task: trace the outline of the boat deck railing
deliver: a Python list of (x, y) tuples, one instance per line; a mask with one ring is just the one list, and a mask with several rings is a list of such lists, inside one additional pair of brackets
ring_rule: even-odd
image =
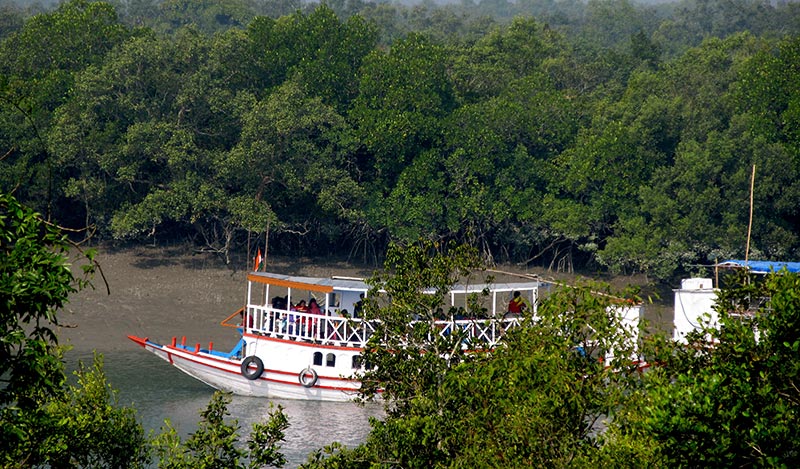
[[(377, 322), (343, 316), (331, 310), (331, 315), (324, 315), (278, 309), (268, 306), (248, 305), (242, 319), (245, 329), (249, 333), (284, 339), (306, 341), (320, 344), (363, 348), (374, 333)], [(455, 318), (448, 320), (437, 320), (434, 324), (438, 334), (444, 336), (457, 332), (464, 334), (464, 346), (494, 348), (508, 329), (519, 326), (520, 318), (508, 318), (486, 319)]]

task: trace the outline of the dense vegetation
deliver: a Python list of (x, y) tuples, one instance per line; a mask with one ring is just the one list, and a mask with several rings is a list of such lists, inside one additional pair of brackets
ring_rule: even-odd
[[(385, 421), (374, 423), (367, 442), (355, 448), (329, 447), (312, 456), (308, 468), (345, 468), (402, 467), (406, 468), (539, 467), (557, 468), (796, 467), (800, 461), (800, 327), (800, 276), (783, 272), (761, 278), (733, 278), (718, 299), (720, 326), (689, 334), (687, 346), (656, 335), (646, 335), (634, 352), (634, 331), (625, 327), (614, 312), (621, 300), (599, 284), (560, 289), (541, 303), (536, 320), (508, 333), (504, 345), (487, 354), (464, 353), (460, 346), (464, 336), (458, 333), (422, 341), (431, 325), (408, 326), (410, 318), (432, 319), (444, 303), (434, 295), (419, 294), (419, 284), (432, 284), (445, 293), (471, 266), (479, 265), (476, 254), (416, 245), (389, 250), (385, 295), (401, 299), (386, 307), (379, 306), (381, 292), (369, 295), (364, 314), (384, 320), (381, 330), (390, 342), (376, 341), (364, 357), (377, 366), (364, 379), (381, 381), (390, 400)], [(643, 374), (630, 359), (639, 355), (646, 357), (651, 367)], [(613, 351), (608, 367), (590, 357), (607, 356)]]
[(97, 239), (186, 239), (225, 256), (266, 237), (271, 252), (356, 255), (366, 260), (381, 258), (390, 241), (453, 240), (478, 247), (486, 260), (511, 261), (559, 269), (594, 267), (669, 279), (707, 261), (743, 255), (747, 238), (750, 180), (753, 164), (757, 168), (750, 256), (788, 260), (800, 252), (800, 163), (800, 11), (797, 3), (697, 1), (643, 5), (623, 0), (490, 2), (407, 6), (352, 1), (313, 5), (298, 2), (153, 0), (100, 2), (72, 0), (47, 13), (5, 5), (0, 12), (0, 187), (64, 227), (95, 227)]
[[(465, 353), (460, 343), (466, 336), (456, 331), (449, 335), (429, 334), (443, 301), (441, 296), (422, 293), (420, 286), (432, 286), (443, 295), (464, 275), (480, 275), (481, 260), (476, 249), (424, 243), (390, 247), (385, 272), (373, 278), (375, 288), (365, 304), (365, 317), (383, 320), (364, 359), (376, 366), (364, 374), (364, 398), (383, 388), (387, 411), (384, 421), (373, 421), (371, 433), (363, 444), (349, 448), (336, 444), (311, 452), (305, 468), (587, 467), (796, 467), (800, 461), (800, 275), (779, 273), (758, 282), (744, 277), (722, 293), (718, 306), (721, 327), (690, 334), (688, 347), (651, 334), (636, 350), (654, 366), (642, 374), (631, 360), (634, 331), (621, 326), (614, 311), (621, 298), (596, 284), (556, 290), (541, 303), (535, 324), (527, 314), (522, 326), (508, 332), (504, 345), (489, 353)], [(237, 424), (226, 419), (228, 398), (217, 392), (202, 417), (198, 430), (183, 442), (171, 427), (152, 439), (146, 438), (132, 408), (120, 407), (102, 372), (102, 362), (79, 371), (76, 385), (66, 385), (61, 352), (52, 328), (58, 324), (58, 310), (87, 279), (74, 277), (67, 263), (68, 238), (10, 196), (0, 196), (0, 378), (0, 467), (148, 467), (151, 462), (160, 468), (250, 468), (285, 465), (279, 446), (288, 422), (279, 407), (265, 424), (256, 424), (247, 442), (239, 438)], [(614, 352), (608, 367), (593, 358)], [(91, 274), (94, 268), (90, 261), (83, 273)], [(411, 317), (421, 321), (409, 327)], [(381, 295), (394, 299), (388, 305)]]
[[(800, 275), (776, 273), (759, 280), (745, 276), (730, 279), (717, 304), (721, 327), (692, 332), (684, 345), (657, 335), (646, 335), (634, 351), (636, 332), (623, 325), (614, 310), (629, 303), (601, 285), (589, 284), (557, 290), (540, 304), (536, 320), (509, 332), (502, 346), (487, 354), (465, 353), (460, 346), (464, 336), (456, 331), (451, 335), (427, 334), (432, 323), (409, 328), (410, 318), (432, 319), (444, 302), (435, 295), (419, 294), (419, 285), (432, 285), (445, 292), (467, 272), (479, 275), (477, 254), (464, 249), (450, 250), (428, 244), (390, 248), (387, 265), (391, 271), (368, 296), (365, 314), (384, 320), (380, 330), (389, 341), (375, 341), (364, 357), (377, 366), (365, 375), (367, 395), (376, 390), (371, 380), (382, 382), (389, 401), (386, 420), (373, 423), (367, 442), (355, 448), (328, 447), (312, 455), (307, 468), (444, 467), (662, 468), (683, 467), (796, 467), (800, 460), (800, 327)], [(643, 373), (630, 358), (641, 356), (652, 366)], [(400, 299), (380, 307), (382, 294)], [(594, 358), (614, 355), (606, 367)]]
[[(101, 356), (96, 356), (92, 366), (81, 364), (74, 384), (68, 384), (63, 358), (66, 348), (60, 345), (55, 332), (59, 322), (60, 309), (68, 302), (70, 295), (87, 286), (96, 268), (91, 251), (83, 253), (58, 229), (9, 195), (0, 195), (0, 468), (128, 468), (153, 467), (150, 463), (154, 459), (157, 467), (167, 469), (212, 468), (244, 469), (272, 465), (280, 467), (287, 462), (279, 450), (288, 422), (280, 407), (271, 410), (268, 422), (255, 424), (245, 449), (239, 441), (238, 423), (226, 421), (229, 396), (217, 392), (202, 415), (198, 430), (183, 441), (167, 420), (161, 434), (147, 437), (136, 416), (135, 409), (118, 405), (116, 393), (106, 381)], [(69, 263), (69, 252), (80, 252), (77, 261), (83, 262), (77, 277)]]

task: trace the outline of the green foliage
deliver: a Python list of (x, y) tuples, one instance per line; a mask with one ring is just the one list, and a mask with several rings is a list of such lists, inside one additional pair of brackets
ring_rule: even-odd
[(455, 107), (453, 88), (446, 75), (445, 50), (418, 35), (413, 35), (394, 45), (388, 54), (375, 50), (365, 59), (361, 73), (360, 93), (355, 101), (350, 115), (359, 131), (359, 137), (376, 159), (373, 164), (376, 180), (376, 189), (382, 192), (393, 185), (402, 168), (410, 162), (414, 156), (438, 144), (440, 136), (439, 120)]
[(149, 459), (144, 431), (137, 419), (134, 408), (119, 406), (116, 393), (107, 382), (101, 356), (96, 355), (91, 369), (82, 363), (76, 372), (77, 384), (68, 386), (64, 397), (48, 403), (45, 409), (54, 424), (53, 428), (47, 430), (42, 446), (50, 467), (145, 467)]
[[(11, 72), (20, 77), (41, 78), (51, 71), (62, 70), (76, 71), (81, 69), (90, 63), (97, 63), (112, 48), (128, 36), (125, 27), (119, 23), (115, 11), (107, 3), (82, 0), (71, 0), (60, 5), (53, 14), (37, 15), (31, 18), (18, 33), (6, 39), (0, 51), (4, 72)], [(52, 46), (58, 44), (57, 49)]]
[[(443, 298), (456, 281), (471, 277), (471, 271), (479, 266), (474, 250), (461, 247), (444, 250), (429, 242), (391, 250), (386, 273), (373, 279), (378, 287), (367, 296), (365, 317), (382, 319), (374, 341), (365, 353), (366, 362), (376, 367), (365, 373), (363, 389), (369, 396), (380, 382), (388, 413), (384, 421), (372, 421), (372, 431), (364, 444), (350, 450), (333, 445), (314, 453), (304, 467), (362, 467), (393, 466), (414, 468), (433, 467), (574, 467), (599, 458), (598, 440), (606, 421), (629, 397), (629, 388), (639, 379), (631, 360), (635, 353), (637, 331), (625, 326), (618, 312), (631, 303), (609, 294), (608, 288), (592, 284), (555, 290), (539, 307), (535, 319), (529, 316), (520, 328), (509, 331), (502, 345), (491, 351), (462, 351), (463, 337), (456, 333), (440, 335), (432, 322), (439, 313)], [(467, 303), (476, 305), (463, 314), (469, 317), (486, 313), (476, 308), (478, 295)], [(413, 327), (408, 324), (412, 318), (420, 320)]]
[(664, 365), (645, 375), (644, 384), (627, 414), (614, 425), (651, 442), (667, 466), (752, 466), (793, 467), (800, 459), (796, 443), (798, 439), (798, 408), (800, 397), (797, 386), (800, 370), (798, 329), (800, 297), (800, 277), (786, 272), (768, 275), (763, 281), (742, 277), (720, 294), (716, 309), (720, 316), (720, 327), (702, 331), (690, 338), (690, 347), (676, 349), (669, 355), (663, 353)]
[[(74, 75), (87, 67), (99, 64), (110, 50), (130, 37), (129, 31), (119, 22), (113, 9), (106, 3), (74, 0), (62, 4), (52, 13), (32, 16), (21, 28), (0, 42), (0, 119), (3, 130), (0, 134), (3, 156), (0, 160), (0, 191), (17, 193), (24, 202), (49, 216), (54, 212), (62, 212), (57, 204), (69, 176), (54, 158), (46, 141), (57, 108), (67, 102), (74, 83)], [(65, 213), (59, 213), (59, 219), (68, 218)]]
[(279, 444), (283, 439), (285, 430), (288, 426), (288, 421), (280, 406), (270, 411), (269, 421), (265, 424), (255, 424), (245, 449), (238, 444), (238, 424), (235, 420), (229, 423), (224, 420), (229, 414), (227, 407), (231, 400), (230, 394), (216, 392), (206, 409), (202, 412), (198, 430), (184, 442), (167, 420), (167, 425), (153, 442), (155, 454), (158, 460), (158, 467), (164, 469), (202, 468), (207, 469), (234, 469), (255, 468), (267, 466), (281, 467), (287, 462), (279, 450)]
[[(15, 403), (25, 409), (30, 409), (43, 399), (58, 393), (64, 379), (62, 366), (58, 355), (52, 353), (57, 344), (54, 327), (58, 325), (56, 311), (65, 305), (70, 294), (88, 285), (85, 277), (75, 278), (66, 261), (69, 245), (66, 237), (51, 225), (44, 223), (38, 214), (23, 206), (12, 195), (0, 194), (0, 266), (2, 270), (0, 277), (0, 315), (3, 334), (0, 344), (0, 374), (7, 384), (0, 389), (0, 402), (4, 405)], [(91, 263), (83, 266), (83, 273), (88, 276), (94, 271)], [(89, 253), (89, 262), (94, 253)]]
[(59, 468), (92, 467), (133, 468), (147, 467), (151, 460), (151, 449), (159, 461), (159, 467), (180, 468), (230, 468), (281, 467), (287, 462), (279, 449), (289, 422), (280, 407), (270, 412), (269, 422), (255, 424), (244, 449), (240, 447), (237, 425), (224, 422), (230, 396), (218, 393), (203, 413), (200, 428), (183, 444), (171, 426), (151, 442), (146, 437), (133, 409), (119, 406), (116, 393), (107, 382), (103, 369), (102, 357), (97, 354), (91, 367), (80, 364), (75, 374), (77, 382), (67, 386), (62, 353), (53, 328), (58, 325), (56, 312), (65, 305), (69, 295), (88, 285), (87, 277), (94, 272), (93, 253), (86, 253), (88, 264), (82, 267), (82, 276), (76, 278), (66, 261), (70, 244), (57, 228), (41, 220), (40, 215), (21, 205), (11, 195), (1, 194), (0, 199), (0, 317), (2, 323), (0, 342), (0, 374), (4, 383), (0, 389), (0, 466), (8, 468), (46, 467)]
[(758, 166), (751, 251), (767, 258), (792, 258), (800, 251), (798, 195), (798, 24), (796, 3), (687, 1), (676, 4), (641, 5), (622, 0), (542, 2), (533, 0), (404, 6), (341, 1), (320, 5), (283, 2), (115, 0), (112, 4), (74, 0), (20, 22), (15, 9), (0, 18), (0, 185), (63, 226), (95, 226), (102, 237), (185, 237), (228, 260), (252, 233), (266, 234), (273, 249), (300, 249), (306, 253), (383, 252), (390, 242), (425, 239), (472, 243), (487, 258), (559, 269), (604, 268), (614, 272), (643, 272), (663, 282), (683, 273), (689, 265), (742, 254), (749, 168)]
[[(479, 267), (479, 259), (475, 250), (464, 246), (442, 246), (432, 242), (422, 241), (409, 245), (393, 245), (387, 255), (385, 274), (377, 274), (370, 280), (375, 285), (368, 294), (364, 306), (364, 318), (379, 320), (363, 359), (375, 367), (366, 373), (362, 380), (362, 389), (366, 397), (374, 396), (380, 389), (384, 398), (393, 402), (392, 412), (403, 413), (419, 397), (432, 398), (440, 394), (443, 371), (463, 360), (469, 359), (462, 349), (463, 333), (457, 330), (444, 335), (434, 321), (453, 317), (458, 312), (454, 310), (443, 311), (447, 294), (455, 283), (469, 277), (471, 271)], [(478, 309), (478, 304), (473, 299), (467, 305), (465, 316), (482, 317), (485, 313)]]
[(239, 0), (205, 1), (167, 0), (158, 5), (161, 14), (160, 19), (164, 22), (159, 26), (173, 30), (178, 29), (184, 26), (192, 25), (209, 34), (233, 27), (241, 27), (254, 15), (248, 2)]
[[(456, 362), (418, 360), (405, 354), (397, 361), (389, 354), (369, 353), (391, 385), (389, 396), (403, 398), (389, 401), (387, 419), (372, 422), (373, 430), (364, 444), (348, 449), (334, 444), (312, 454), (304, 468), (375, 467), (678, 467), (745, 466), (794, 467), (800, 459), (797, 446), (800, 366), (800, 276), (783, 271), (758, 280), (741, 276), (720, 293), (717, 305), (721, 327), (708, 327), (689, 336), (689, 345), (676, 343), (660, 335), (649, 335), (638, 345), (653, 366), (642, 374), (630, 360), (637, 352), (633, 332), (621, 322), (616, 312), (628, 305), (602, 287), (590, 284), (561, 289), (548, 296), (539, 307), (535, 320), (509, 332), (503, 347)], [(398, 275), (391, 290), (399, 305), (386, 309), (387, 320), (425, 312), (437, 302), (420, 293), (417, 282), (447, 278), (440, 269), (446, 264), (440, 254), (425, 256), (415, 247), (407, 257), (394, 260)], [(412, 337), (408, 329), (383, 329), (387, 341), (396, 333), (402, 343)], [(372, 315), (383, 318), (375, 298), (368, 304)], [(614, 354), (607, 368), (595, 359)], [(588, 356), (578, 352), (577, 346), (584, 346)], [(426, 380), (427, 386), (417, 386), (417, 379)], [(450, 259), (450, 268), (461, 264)]]
[(1, 194), (0, 200), (0, 318), (2, 322), (0, 342), (0, 375), (3, 381), (0, 394), (0, 463), (5, 467), (38, 467), (44, 464), (53, 467), (142, 467), (146, 460), (144, 433), (131, 409), (118, 407), (115, 395), (106, 382), (101, 359), (97, 356), (91, 369), (82, 366), (76, 373), (78, 385), (67, 387), (62, 357), (63, 349), (58, 345), (54, 327), (58, 325), (57, 311), (65, 305), (69, 295), (88, 285), (88, 276), (94, 272), (93, 252), (86, 253), (86, 262), (79, 277), (74, 276), (67, 261), (69, 242), (59, 230), (43, 221), (40, 215), (21, 205), (11, 195)]

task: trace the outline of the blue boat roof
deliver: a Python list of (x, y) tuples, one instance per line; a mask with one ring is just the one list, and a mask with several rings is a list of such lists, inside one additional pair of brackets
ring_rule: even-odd
[(778, 272), (784, 269), (792, 273), (800, 273), (800, 262), (784, 262), (772, 261), (750, 260), (746, 261), (742, 260), (727, 260), (716, 265), (718, 267), (737, 268), (746, 268), (750, 270), (750, 272), (764, 274), (772, 272)]

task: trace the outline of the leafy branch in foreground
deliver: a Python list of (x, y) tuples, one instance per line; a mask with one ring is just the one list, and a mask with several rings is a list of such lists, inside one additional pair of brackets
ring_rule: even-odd
[(720, 292), (716, 308), (719, 315), (719, 328), (709, 326), (689, 337), (689, 345), (676, 344), (663, 365), (645, 375), (643, 387), (635, 393), (636, 399), (613, 427), (614, 433), (630, 435), (634, 439), (651, 442), (652, 448), (668, 466), (711, 467), (751, 466), (796, 467), (800, 462), (800, 379), (800, 276), (781, 271), (761, 279), (743, 277)]
[(4, 383), (0, 388), (0, 466), (15, 468), (38, 467), (143, 467), (147, 455), (143, 431), (132, 410), (117, 406), (116, 396), (106, 382), (101, 359), (97, 356), (91, 370), (82, 366), (76, 373), (78, 386), (67, 386), (63, 358), (64, 348), (59, 346), (54, 329), (58, 325), (57, 312), (67, 303), (69, 295), (89, 285), (88, 278), (94, 272), (93, 251), (84, 253), (89, 262), (82, 266), (83, 277), (76, 278), (67, 262), (70, 243), (57, 227), (43, 221), (39, 214), (23, 206), (10, 194), (0, 194), (0, 374)]
[(202, 412), (198, 430), (183, 443), (173, 426), (167, 421), (167, 427), (152, 441), (159, 469), (189, 469), (206, 468), (233, 469), (258, 468), (266, 466), (275, 467), (283, 467), (287, 462), (280, 450), (280, 443), (289, 424), (281, 406), (270, 410), (268, 423), (255, 423), (247, 443), (247, 449), (240, 447), (238, 434), (239, 428), (237, 420), (225, 423), (225, 417), (230, 416), (226, 406), (231, 402), (230, 394), (216, 391), (207, 408)]
[[(435, 395), (441, 385), (442, 371), (470, 357), (461, 346), (466, 334), (459, 330), (454, 330), (447, 334), (442, 333), (435, 321), (453, 317), (457, 312), (453, 310), (444, 311), (447, 295), (455, 283), (471, 276), (471, 272), (478, 269), (480, 264), (476, 249), (463, 246), (440, 246), (433, 243), (422, 242), (407, 246), (393, 245), (387, 254), (386, 272), (375, 276), (371, 281), (373, 286), (367, 296), (364, 308), (364, 317), (374, 322), (376, 329), (364, 354), (365, 362), (373, 366), (362, 376), (362, 395), (373, 396), (380, 389), (384, 398), (393, 403), (390, 412), (401, 412), (419, 395)], [(478, 302), (468, 302), (469, 309), (462, 314), (482, 317), (483, 311), (476, 311)]]
[[(50, 467), (55, 468), (93, 467), (134, 468), (145, 467), (150, 463), (151, 449), (159, 458), (159, 468), (250, 468), (268, 466), (281, 467), (287, 462), (279, 450), (288, 422), (280, 407), (272, 412), (268, 423), (255, 425), (245, 450), (240, 447), (236, 425), (224, 423), (230, 396), (217, 393), (203, 414), (199, 430), (183, 445), (172, 427), (149, 442), (133, 408), (119, 406), (116, 393), (107, 382), (101, 357), (97, 354), (91, 367), (80, 364), (76, 373), (76, 385), (67, 385), (63, 356), (64, 348), (58, 345), (54, 328), (58, 325), (57, 312), (67, 303), (69, 295), (89, 285), (88, 278), (97, 267), (90, 251), (84, 254), (89, 262), (82, 267), (84, 277), (76, 278), (67, 262), (71, 243), (57, 227), (42, 220), (39, 214), (19, 204), (13, 196), (0, 193), (0, 375), (3, 382), (0, 388), (0, 468)], [(241, 461), (249, 457), (249, 466)]]

